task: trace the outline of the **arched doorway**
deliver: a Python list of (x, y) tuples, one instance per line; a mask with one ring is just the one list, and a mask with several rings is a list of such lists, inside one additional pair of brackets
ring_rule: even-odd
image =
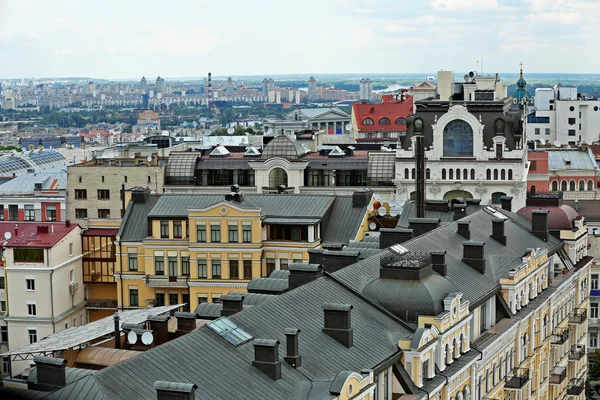
[(501, 197), (506, 196), (506, 193), (502, 192), (493, 192), (491, 196), (491, 200), (492, 204), (501, 204)]
[(272, 169), (269, 174), (269, 187), (273, 188), (281, 185), (288, 186), (288, 179), (287, 172), (283, 169), (278, 167)]
[(445, 193), (443, 197), (443, 200), (448, 201), (458, 198), (468, 199), (472, 199), (474, 197), (473, 196), (470, 192), (462, 190), (453, 190)]

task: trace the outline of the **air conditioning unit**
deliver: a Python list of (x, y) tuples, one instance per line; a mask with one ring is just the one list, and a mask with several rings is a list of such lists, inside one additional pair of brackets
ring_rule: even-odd
[(78, 282), (71, 282), (69, 288), (69, 293), (74, 293), (78, 288)]

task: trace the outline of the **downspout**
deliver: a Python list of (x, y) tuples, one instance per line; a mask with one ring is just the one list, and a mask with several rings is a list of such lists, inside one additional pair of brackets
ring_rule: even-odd
[(119, 239), (119, 250), (120, 256), (119, 254), (120, 263), (119, 278), (121, 282), (120, 281), (121, 291), (121, 311), (125, 311), (123, 306), (124, 302), (123, 293), (122, 271), (123, 267), (123, 259), (122, 244)]
[[(55, 323), (54, 318), (54, 306), (53, 297), (54, 299), (53, 292), (53, 275), (54, 269), (50, 269), (50, 293), (51, 311), (52, 323), (53, 333), (57, 332), (56, 331)], [(49, 266), (49, 252), (47, 248), (46, 250), (47, 259), (47, 263)]]

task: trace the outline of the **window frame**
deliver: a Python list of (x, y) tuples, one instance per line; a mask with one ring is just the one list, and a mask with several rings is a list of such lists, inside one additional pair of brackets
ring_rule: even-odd
[(239, 261), (237, 260), (229, 260), (229, 279), (235, 279), (235, 280), (239, 279)]
[[(211, 260), (211, 275), (212, 279), (221, 279), (222, 275), (222, 265), (221, 260)], [(214, 273), (217, 272), (219, 273)]]
[(129, 288), (129, 306), (132, 307), (139, 307), (139, 290), (136, 288)]

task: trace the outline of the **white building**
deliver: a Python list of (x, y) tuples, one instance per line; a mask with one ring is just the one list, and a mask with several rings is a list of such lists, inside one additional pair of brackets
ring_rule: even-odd
[(372, 96), (372, 81), (368, 78), (362, 78), (360, 81), (360, 100), (365, 100), (370, 101)]

